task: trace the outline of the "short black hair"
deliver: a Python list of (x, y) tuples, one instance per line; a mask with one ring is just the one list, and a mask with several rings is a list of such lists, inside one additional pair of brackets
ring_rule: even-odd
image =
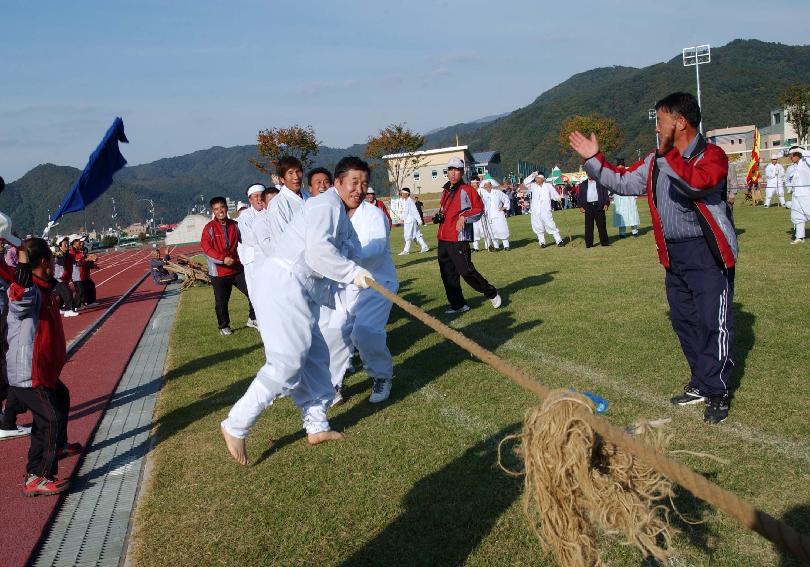
[(477, 175), (475, 175), (470, 178), (470, 182), (477, 181), (481, 182), (480, 181), (480, 177)]
[(226, 206), (227, 208), (227, 201), (225, 197), (221, 196), (215, 196), (209, 201), (209, 205), (212, 210), (214, 206), (214, 205), (220, 203)]
[(701, 120), (701, 111), (696, 98), (692, 94), (684, 92), (677, 92), (668, 95), (656, 103), (655, 111), (662, 110), (669, 113), (683, 116), (690, 125), (695, 128), (699, 127)]
[(625, 159), (621, 157), (617, 157), (615, 160), (615, 165), (620, 166), (624, 166), (627, 164), (626, 163)]
[(307, 186), (311, 186), (312, 177), (317, 174), (324, 174), (327, 176), (330, 186), (333, 182), (332, 174), (329, 170), (323, 167), (317, 167), (308, 172), (307, 177)]
[(279, 177), (283, 178), (289, 170), (294, 169), (300, 169), (303, 173), (303, 165), (301, 161), (297, 158), (293, 156), (283, 156), (278, 162), (276, 168), (276, 173)]
[(263, 191), (262, 192), (262, 199), (264, 200), (268, 194), (277, 194), (280, 192), (279, 191), (276, 187), (272, 186), (272, 187), (267, 188)]
[(50, 261), (52, 257), (52, 252), (47, 241), (41, 238), (31, 238), (24, 241), (23, 245), (27, 255), (29, 265), (33, 268), (37, 267), (43, 258)]
[(340, 160), (336, 166), (335, 170), (334, 179), (341, 179), (349, 170), (363, 171), (370, 175), (370, 168), (368, 163), (356, 156), (346, 156)]

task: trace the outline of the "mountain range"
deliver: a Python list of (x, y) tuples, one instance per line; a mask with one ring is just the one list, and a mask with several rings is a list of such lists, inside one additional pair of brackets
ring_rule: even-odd
[[(623, 130), (625, 143), (616, 153), (631, 162), (638, 154), (655, 146), (655, 133), (647, 115), (657, 99), (676, 90), (695, 92), (694, 69), (683, 67), (680, 54), (671, 60), (642, 68), (613, 66), (581, 72), (543, 93), (526, 106), (504, 115), (492, 116), (431, 131), (426, 136), (426, 149), (456, 144), (456, 137), (473, 151), (500, 150), (504, 172), (515, 170), (518, 159), (549, 166), (559, 158), (567, 169), (575, 168), (579, 160), (558, 144), (558, 130), (563, 121), (572, 115), (598, 113), (615, 119)], [(239, 200), (242, 190), (262, 176), (248, 161), (257, 154), (253, 145), (226, 148), (217, 147), (126, 168), (116, 174), (114, 184), (104, 196), (89, 206), (85, 214), (91, 229), (111, 226), (114, 197), (117, 214), (115, 221), (121, 226), (146, 218), (150, 205), (142, 199), (154, 201), (157, 222), (176, 223), (195, 205), (218, 193)], [(738, 40), (712, 50), (712, 63), (700, 67), (704, 129), (747, 124), (768, 125), (771, 108), (777, 108), (780, 90), (793, 83), (810, 83), (810, 46), (794, 46), (750, 40)], [(76, 168), (47, 164), (35, 167), (0, 193), (0, 209), (10, 215), (19, 234), (39, 232), (81, 171)], [(363, 143), (340, 149), (322, 146), (314, 164), (332, 168), (344, 155), (363, 155)], [(84, 226), (84, 213), (66, 215), (57, 230), (62, 233)], [(384, 169), (376, 163), (370, 184), (384, 191), (388, 185)]]

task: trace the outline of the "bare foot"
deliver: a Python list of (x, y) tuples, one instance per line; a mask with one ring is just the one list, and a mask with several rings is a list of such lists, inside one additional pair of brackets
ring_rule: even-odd
[(234, 459), (243, 466), (248, 464), (246, 453), (246, 446), (245, 439), (238, 438), (230, 434), (220, 425), (220, 429), (226, 443), (229, 452)]
[(345, 438), (345, 435), (342, 433), (334, 431), (326, 431), (313, 434), (307, 434), (307, 439), (310, 445), (316, 445), (323, 442), (337, 440), (341, 440)]

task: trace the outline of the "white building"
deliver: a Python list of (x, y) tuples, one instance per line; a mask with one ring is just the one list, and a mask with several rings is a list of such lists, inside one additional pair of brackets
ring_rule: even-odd
[(798, 142), (798, 137), (792, 125), (786, 121), (786, 113), (784, 109), (771, 109), (770, 116), (771, 122), (769, 126), (760, 129), (762, 155), (770, 158), (771, 155), (782, 155), (784, 151)]
[[(407, 174), (402, 185), (411, 189), (413, 195), (418, 195), (441, 192), (443, 186), (448, 180), (446, 164), (451, 157), (458, 157), (465, 163), (465, 175), (468, 179), (470, 174), (475, 171), (475, 161), (467, 146), (455, 146), (428, 150), (424, 150), (411, 153), (390, 154), (382, 157), (385, 162), (397, 161), (393, 167), (405, 168)], [(397, 180), (388, 168), (389, 180), (392, 186), (397, 185)], [(411, 165), (415, 160), (418, 165), (415, 169)]]

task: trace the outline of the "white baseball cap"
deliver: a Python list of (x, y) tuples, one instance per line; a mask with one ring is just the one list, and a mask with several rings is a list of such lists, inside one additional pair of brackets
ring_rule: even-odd
[(12, 221), (8, 216), (0, 212), (0, 239), (4, 240), (13, 246), (18, 247), (22, 246), (22, 242), (19, 238), (12, 234)]
[(456, 157), (452, 157), (448, 160), (447, 167), (448, 168), (464, 169), (464, 163), (460, 158)]
[(371, 187), (368, 187), (367, 192), (369, 194), (375, 194), (375, 190)]

